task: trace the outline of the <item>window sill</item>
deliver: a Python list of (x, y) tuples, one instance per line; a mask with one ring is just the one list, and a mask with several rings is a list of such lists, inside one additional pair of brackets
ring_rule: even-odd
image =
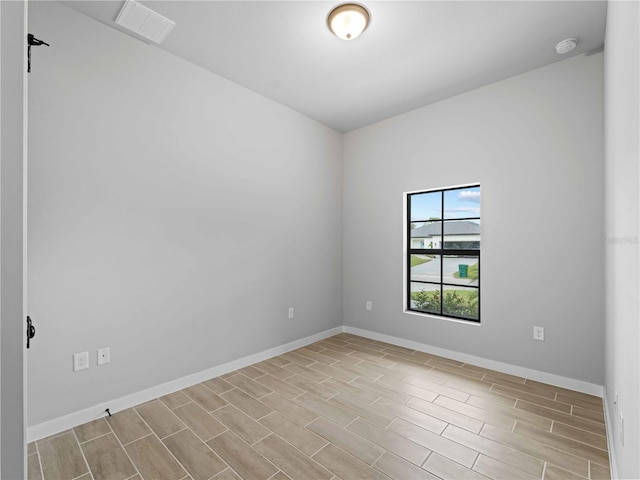
[(412, 310), (409, 310), (405, 308), (402, 313), (406, 314), (413, 315), (421, 317), (428, 317), (433, 319), (440, 320), (468, 325), (477, 326), (481, 326), (481, 321), (459, 319), (459, 318), (434, 315), (427, 313), (420, 312)]

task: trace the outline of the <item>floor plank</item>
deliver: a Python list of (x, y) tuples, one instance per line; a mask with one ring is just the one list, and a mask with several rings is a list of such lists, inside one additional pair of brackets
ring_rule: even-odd
[(159, 441), (155, 435), (149, 435), (133, 442), (125, 446), (126, 451), (141, 475), (145, 478), (151, 478), (159, 480), (180, 480), (188, 474), (177, 461), (168, 452), (167, 448)]
[(34, 453), (27, 456), (27, 474), (29, 480), (43, 480), (42, 472), (40, 464), (40, 459), (38, 453)]
[(138, 473), (122, 446), (113, 433), (98, 437), (81, 445), (82, 450), (94, 479), (95, 480), (103, 480), (126, 479)]
[(227, 464), (194, 434), (188, 430), (183, 430), (164, 439), (163, 442), (175, 457), (187, 471), (193, 480), (206, 480), (221, 472), (227, 468)]
[(448, 459), (440, 455), (433, 453), (427, 460), (423, 466), (424, 469), (443, 479), (470, 480), (486, 480), (488, 477), (474, 471)]
[(491, 387), (491, 391), (513, 398), (526, 401), (530, 403), (553, 409), (569, 414), (571, 413), (571, 406), (570, 404), (528, 393), (515, 389), (510, 388), (495, 384)]
[(260, 423), (302, 451), (307, 455), (311, 456), (325, 446), (328, 442), (307, 428), (302, 427), (298, 425), (279, 413), (275, 411), (260, 420)]
[(606, 432), (604, 424), (596, 422), (560, 412), (523, 401), (517, 401), (516, 408), (530, 412), (545, 418), (593, 433), (604, 436)]
[(384, 449), (356, 434), (322, 417), (307, 425), (307, 428), (325, 439), (332, 444), (341, 448), (352, 455), (366, 463), (371, 465), (384, 454)]
[(202, 384), (198, 384), (183, 390), (183, 392), (207, 411), (210, 412), (226, 405), (228, 402), (203, 385)]
[(548, 463), (545, 470), (544, 480), (584, 480), (586, 477), (581, 476), (558, 467), (552, 464)]
[(207, 443), (229, 466), (243, 478), (260, 479), (268, 479), (278, 471), (276, 467), (234, 433), (230, 431), (228, 431), (207, 442)]
[(452, 425), (449, 425), (442, 435), (443, 437), (448, 438), (488, 457), (495, 459), (501, 459), (502, 462), (524, 472), (530, 472), (535, 478), (541, 478), (543, 473), (544, 465), (544, 461), (510, 447)]
[(278, 412), (300, 426), (305, 426), (314, 420), (319, 417), (319, 415), (290, 400), (283, 397), (276, 393), (274, 393), (261, 399), (261, 401), (272, 408), (273, 410)]
[(392, 453), (418, 466), (422, 465), (431, 451), (424, 447), (415, 443), (396, 433), (379, 427), (365, 420), (358, 418), (346, 428), (352, 431), (372, 442), (382, 447), (387, 451)]
[(148, 435), (152, 432), (136, 411), (132, 408), (116, 413), (109, 417), (107, 417), (107, 421), (122, 444), (124, 445)]
[(155, 434), (161, 439), (171, 434), (186, 428), (186, 426), (165, 404), (158, 400), (143, 404), (135, 408), (138, 413)]
[(78, 426), (73, 429), (80, 444), (106, 434), (112, 431), (109, 425), (103, 417), (94, 421)]
[(293, 480), (307, 480), (311, 479), (326, 480), (332, 478), (333, 474), (314, 460), (304, 454), (276, 435), (273, 434), (257, 443), (255, 447), (261, 454), (284, 472)]
[[(433, 415), (423, 413), (415, 408), (392, 401), (385, 398), (382, 398), (374, 403), (374, 406), (387, 412), (397, 417), (406, 420), (430, 431), (439, 434), (446, 428), (447, 422), (440, 419)], [(482, 424), (469, 418), (469, 422), (475, 422), (475, 431), (480, 431)]]
[(470, 469), (478, 456), (478, 452), (446, 438), (428, 431), (410, 423), (400, 419), (396, 419), (388, 429), (412, 441), (421, 445), (432, 451), (440, 454)]
[(221, 378), (217, 377), (206, 381), (201, 384), (218, 395), (234, 388), (233, 386)]
[(268, 414), (271, 413), (272, 409), (238, 388), (221, 394), (222, 398), (256, 420), (263, 417)]
[(271, 432), (261, 424), (232, 405), (226, 406), (211, 413), (217, 420), (228, 428), (249, 444), (252, 445), (269, 435)]
[(505, 431), (490, 425), (485, 425), (480, 434), (485, 437), (504, 444), (520, 451), (541, 459), (577, 474), (587, 476), (588, 474), (588, 461), (584, 459), (557, 450), (553, 447), (536, 442), (525, 436)]
[(541, 477), (531, 475), (521, 470), (487, 456), (481, 454), (472, 469), (490, 478), (498, 479), (519, 480), (536, 480)]
[(517, 423), (513, 432), (527, 437), (538, 442), (552, 447), (564, 452), (595, 462), (608, 468), (609, 466), (609, 457), (607, 451), (576, 441), (564, 438), (553, 433), (541, 430), (526, 424)]
[(40, 454), (40, 459), (42, 463), (42, 472), (45, 479), (49, 478), (56, 479), (73, 479), (88, 472), (89, 470), (85, 461), (76, 437), (73, 433), (68, 433), (38, 444), (38, 450)]
[(269, 389), (269, 392), (274, 391), (285, 397), (285, 398), (292, 399), (305, 393), (305, 390), (299, 388), (287, 381), (280, 379), (269, 374), (265, 374), (254, 381), (261, 385), (262, 385)]
[(440, 478), (416, 466), (391, 453), (387, 452), (374, 464), (374, 469), (375, 468), (389, 477), (393, 479), (429, 480), (437, 480)]
[(170, 394), (164, 395), (158, 399), (165, 404), (169, 408), (173, 410), (174, 409), (181, 406), (193, 401), (181, 391), (177, 391)]
[(195, 401), (175, 409), (173, 412), (204, 442), (227, 430), (227, 427), (222, 424), (208, 413), (199, 405)]
[(350, 383), (350, 384), (359, 388), (360, 389), (385, 397), (401, 404), (412, 398), (409, 394), (400, 392), (399, 393), (396, 389), (387, 387), (380, 383), (371, 381), (364, 378), (357, 378)]
[(596, 480), (611, 480), (611, 475), (610, 468), (605, 467), (594, 463), (590, 462), (590, 478)]
[(590, 433), (583, 430), (560, 423), (554, 421), (552, 428), (552, 432), (561, 436), (605, 450), (608, 448), (606, 437), (601, 435)]
[(298, 375), (293, 375), (286, 379), (287, 382), (306, 393), (310, 393), (322, 399), (326, 400), (338, 394), (339, 392), (322, 383), (318, 383)]
[(329, 444), (313, 456), (316, 461), (339, 477), (344, 479), (355, 480), (388, 480), (388, 477), (340, 449), (330, 444)]
[(452, 424), (468, 430), (475, 433), (479, 432), (483, 425), (483, 421), (473, 418), (461, 413), (430, 402), (425, 402), (424, 400), (414, 397), (409, 400), (406, 405), (427, 415), (437, 418), (444, 422)]
[(295, 402), (304, 408), (328, 419), (344, 427), (357, 418), (356, 414), (352, 412), (323, 400), (309, 393), (305, 393), (305, 394), (295, 399)]

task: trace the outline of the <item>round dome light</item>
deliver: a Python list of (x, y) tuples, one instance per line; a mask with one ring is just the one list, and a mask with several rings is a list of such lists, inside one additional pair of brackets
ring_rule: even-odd
[(335, 35), (344, 40), (352, 40), (356, 38), (367, 28), (369, 21), (369, 12), (363, 7), (356, 4), (344, 4), (337, 7), (330, 12), (327, 20), (329, 28)]

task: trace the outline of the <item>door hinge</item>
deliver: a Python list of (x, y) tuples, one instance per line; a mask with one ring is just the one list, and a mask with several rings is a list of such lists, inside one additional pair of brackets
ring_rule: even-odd
[(26, 319), (27, 325), (27, 330), (26, 332), (27, 336), (27, 340), (26, 347), (30, 349), (30, 340), (35, 336), (36, 330), (32, 323), (30, 316), (27, 316), (27, 321)]

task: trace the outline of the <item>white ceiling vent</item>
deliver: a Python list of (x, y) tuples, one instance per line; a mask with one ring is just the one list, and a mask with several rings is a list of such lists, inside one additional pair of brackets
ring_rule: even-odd
[(117, 24), (137, 34), (158, 44), (162, 42), (173, 28), (175, 23), (145, 6), (133, 0), (127, 0), (116, 19)]

